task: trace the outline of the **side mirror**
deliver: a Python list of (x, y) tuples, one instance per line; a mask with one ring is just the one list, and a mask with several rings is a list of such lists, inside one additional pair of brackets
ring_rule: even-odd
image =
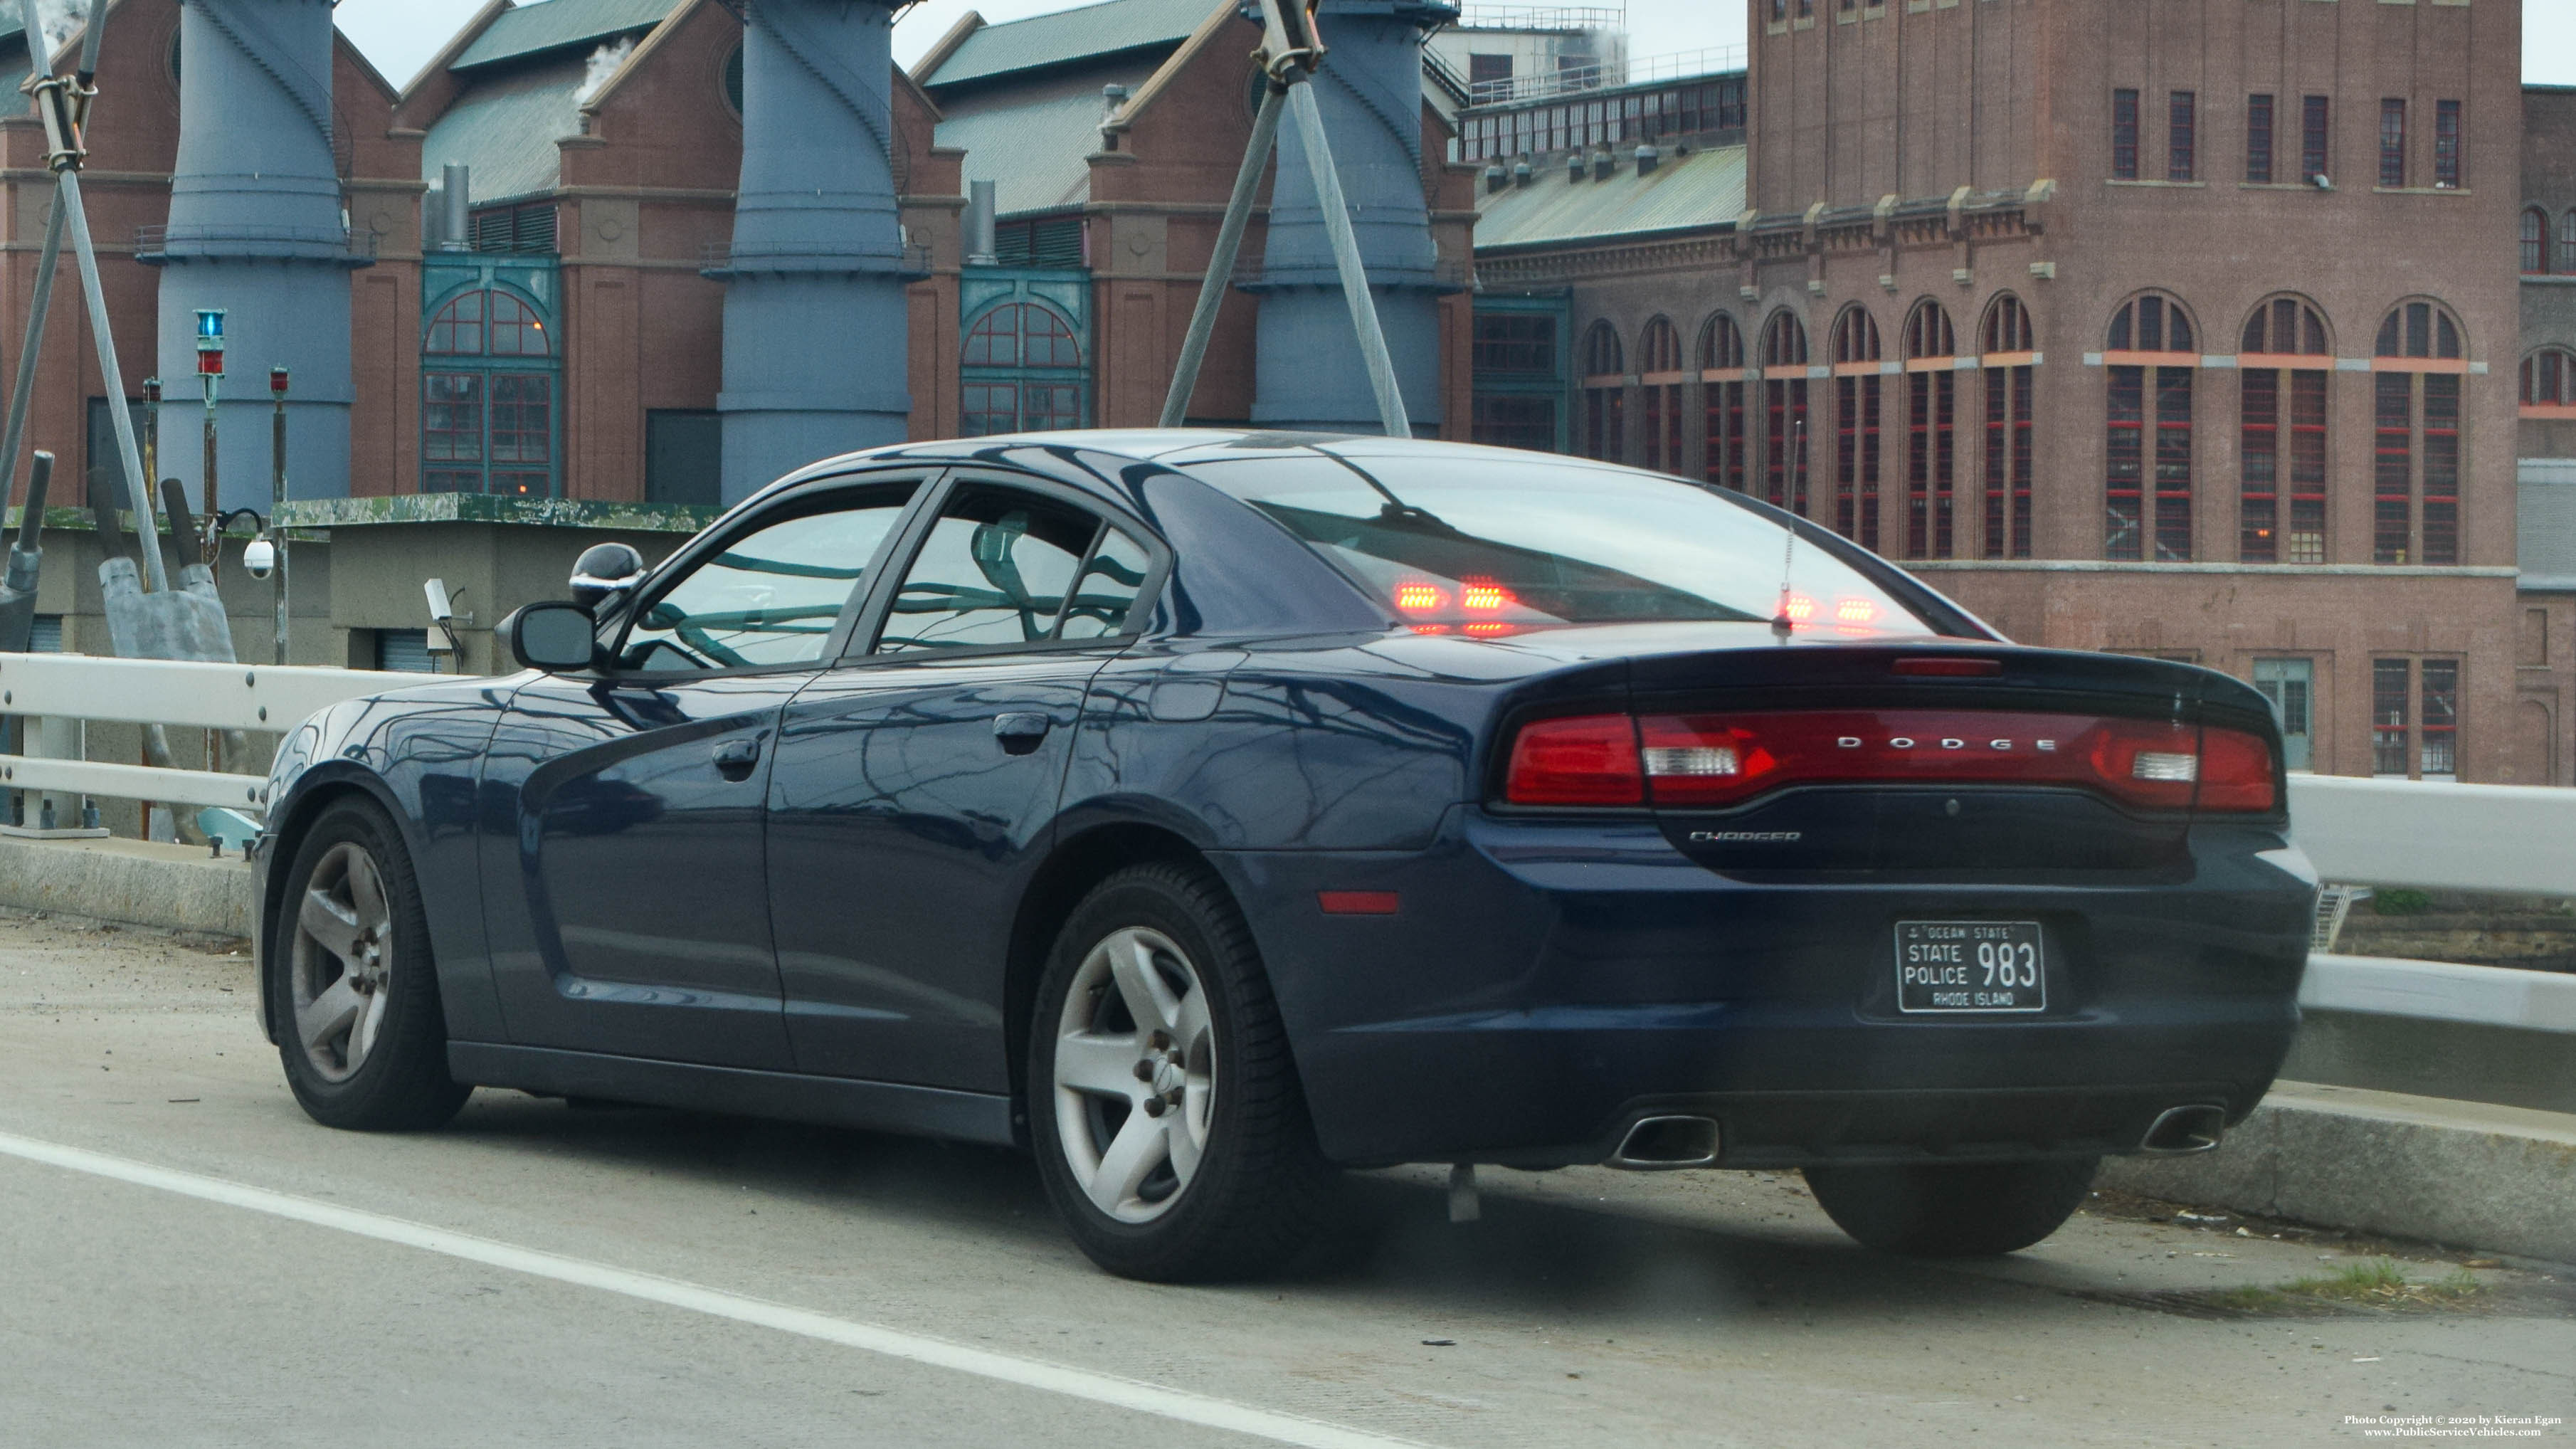
[(593, 545), (579, 556), (569, 581), (573, 602), (583, 609), (594, 609), (603, 601), (634, 586), (646, 572), (646, 565), (637, 550), (624, 543), (611, 542)]
[(514, 659), (522, 666), (551, 673), (588, 669), (596, 663), (595, 624), (587, 608), (564, 602), (543, 602), (526, 605), (505, 618), (497, 627)]

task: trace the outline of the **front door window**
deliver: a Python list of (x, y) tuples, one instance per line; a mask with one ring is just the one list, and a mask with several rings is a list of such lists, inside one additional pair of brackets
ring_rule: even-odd
[(622, 668), (652, 672), (769, 667), (820, 662), (841, 610), (854, 598), (878, 549), (904, 510), (911, 483), (867, 493), (863, 501), (843, 500), (756, 528), (705, 558), (641, 609), (617, 657)]

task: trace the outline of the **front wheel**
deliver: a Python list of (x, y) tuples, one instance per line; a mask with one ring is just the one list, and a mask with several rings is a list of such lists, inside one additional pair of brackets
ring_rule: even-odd
[(1866, 1247), (1923, 1258), (1995, 1256), (2023, 1249), (2052, 1235), (2086, 1198), (2100, 1161), (2089, 1158), (1984, 1164), (1808, 1167), (1804, 1174), (1820, 1206), (1839, 1227)]
[(355, 1130), (404, 1130), (437, 1126), (454, 1115), (471, 1090), (450, 1078), (445, 1061), (446, 1035), (424, 905), (411, 864), (393, 820), (371, 801), (352, 798), (329, 805), (303, 838), (290, 862), (262, 979), (286, 1076), (301, 1107), (319, 1123)]
[(1203, 871), (1175, 864), (1122, 870), (1095, 889), (1073, 913), (1057, 942), (1033, 1007), (1027, 1078), (1028, 1121), (1047, 1193), (1085, 1254), (1112, 1273), (1160, 1282), (1248, 1277), (1275, 1267), (1304, 1245), (1333, 1175), (1317, 1148), (1281, 1023), (1247, 927), (1221, 886)]

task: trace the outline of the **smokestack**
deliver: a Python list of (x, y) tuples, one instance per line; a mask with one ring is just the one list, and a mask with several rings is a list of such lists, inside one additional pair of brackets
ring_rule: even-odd
[(891, 22), (900, 0), (749, 0), (744, 9), (742, 157), (730, 258), (711, 274), (726, 282), (722, 361), (722, 499), (734, 503), (800, 465), (838, 453), (903, 441), (909, 433), (907, 282), (913, 278), (899, 221), (893, 169)]
[[(1427, 28), (1457, 22), (1459, 9), (1451, 0), (1322, 0), (1320, 30), (1332, 43), (1328, 75), (1313, 86), (1408, 415), (1419, 431), (1437, 435), (1443, 426), (1439, 295), (1459, 287), (1440, 281), (1437, 248), (1431, 233), (1420, 134), (1423, 38)], [(1342, 292), (1299, 130), (1292, 125), (1282, 130), (1260, 282), (1247, 286), (1261, 297), (1256, 327), (1254, 422), (1264, 427), (1376, 434), (1383, 425)]]
[(964, 219), (964, 242), (967, 265), (998, 266), (996, 227), (996, 183), (988, 179), (969, 182), (969, 200)]
[[(333, 144), (333, 28), (331, 0), (192, 0), (180, 8), (179, 125), (164, 247), (140, 259), (159, 266), (157, 357), (170, 404), (201, 402), (193, 321), (197, 309), (223, 308), (239, 378), (274, 365), (290, 368), (297, 384), (288, 409), (286, 473), (298, 498), (348, 495), (351, 372), (351, 270), (370, 261), (352, 250)], [(270, 401), (254, 383), (219, 392), (221, 508), (271, 507)], [(161, 466), (197, 498), (204, 480), (197, 447), (166, 449)]]
[(437, 235), (440, 249), (450, 251), (470, 251), (470, 166), (460, 163), (446, 163), (443, 167)]

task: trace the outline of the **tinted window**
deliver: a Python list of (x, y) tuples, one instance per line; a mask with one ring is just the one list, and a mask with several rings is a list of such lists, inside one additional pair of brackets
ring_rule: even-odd
[(1073, 592), (1059, 630), (1060, 639), (1087, 639), (1116, 635), (1124, 629), (1151, 563), (1144, 547), (1113, 529), (1104, 533)]
[(622, 667), (655, 671), (786, 665), (819, 661), (842, 608), (852, 597), (879, 545), (899, 517), (912, 487), (907, 484), (812, 509), (735, 538), (718, 553), (700, 562), (642, 611), (619, 654)]
[(950, 500), (914, 559), (892, 603), (879, 646), (880, 652), (1023, 644), (1052, 639), (1070, 585), (1098, 533), (1098, 521), (1080, 508), (1010, 489), (970, 485)]
[(1782, 526), (1717, 492), (1675, 479), (1498, 452), (1374, 455), (1363, 446), (1350, 458), (1324, 452), (1193, 463), (1189, 470), (1275, 519), (1418, 628), (1488, 634), (1561, 623), (1770, 620), (1780, 610), (1784, 564), (1789, 568), (1790, 617), (1799, 627), (1847, 635), (1930, 634), (1927, 624), (1861, 572), (1811, 543), (1790, 549)]

